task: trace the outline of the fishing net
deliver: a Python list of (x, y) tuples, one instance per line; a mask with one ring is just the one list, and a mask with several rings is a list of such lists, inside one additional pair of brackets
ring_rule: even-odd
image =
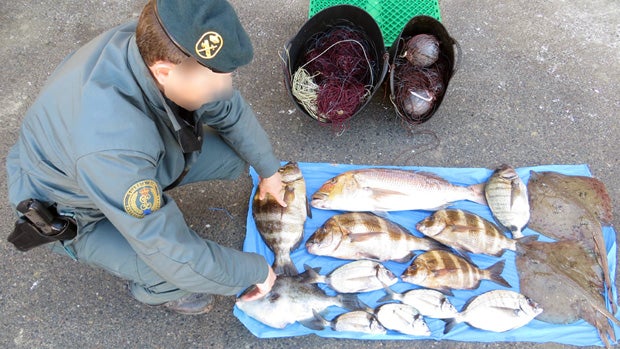
[(347, 119), (353, 116), (370, 96), (375, 82), (374, 70), (377, 64), (377, 58), (370, 54), (375, 49), (363, 30), (356, 26), (343, 24), (330, 27), (326, 31), (317, 33), (310, 37), (306, 43), (305, 50), (301, 55), (302, 63), (293, 75), (291, 90), (292, 94), (312, 117), (324, 123), (331, 123), (335, 127), (341, 127)]

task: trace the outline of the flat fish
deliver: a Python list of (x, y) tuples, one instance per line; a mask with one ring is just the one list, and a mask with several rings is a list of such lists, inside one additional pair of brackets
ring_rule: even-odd
[(403, 227), (389, 220), (370, 213), (354, 212), (335, 215), (326, 221), (306, 242), (307, 251), (312, 254), (352, 260), (363, 259), (370, 259), (380, 261), (392, 260), (402, 262), (410, 260), (415, 250), (428, 250), (440, 247), (438, 243), (430, 239), (416, 236)]
[(315, 208), (332, 210), (377, 212), (382, 211), (423, 210), (433, 210), (438, 209), (460, 200), (468, 200), (487, 205), (483, 193), (483, 183), (467, 187), (455, 185), (432, 173), (411, 171), (389, 168), (367, 168), (357, 170), (347, 171), (327, 181), (312, 195), (311, 204)]
[(421, 286), (438, 290), (448, 295), (452, 295), (451, 289), (473, 289), (477, 288), (482, 280), (489, 280), (507, 287), (511, 287), (509, 283), (501, 276), (505, 264), (504, 260), (498, 262), (486, 269), (480, 269), (463, 258), (449, 252), (442, 250), (434, 250), (423, 253), (414, 259), (410, 266), (407, 268), (401, 276), (401, 280)]
[[(531, 210), (530, 228), (548, 237), (558, 240), (567, 240), (578, 241), (587, 250), (594, 254), (598, 263), (603, 271), (603, 277), (607, 290), (610, 295), (612, 282), (610, 276), (605, 244), (601, 223), (591, 207), (587, 207), (583, 200), (579, 199), (573, 192), (567, 191), (563, 185), (555, 185), (553, 181), (559, 177), (555, 174), (548, 173), (540, 174), (532, 171), (528, 184), (529, 198)], [(610, 297), (610, 305), (614, 314), (616, 310), (615, 301)]]
[(620, 320), (616, 319), (612, 313), (608, 311), (602, 293), (604, 289), (602, 270), (596, 261), (592, 252), (584, 248), (578, 241), (567, 241), (550, 242), (532, 241), (518, 245), (516, 264), (520, 281), (520, 290), (525, 296), (536, 297), (536, 301), (546, 310), (537, 319), (551, 323), (563, 324), (572, 323), (582, 318), (595, 327), (606, 347), (610, 347), (608, 337), (615, 343), (616, 339), (613, 327), (607, 321), (612, 321), (620, 326)]
[(457, 324), (461, 322), (466, 322), (471, 326), (480, 329), (495, 332), (504, 332), (524, 326), (537, 316), (543, 312), (543, 308), (529, 298), (517, 292), (508, 290), (493, 290), (474, 297), (466, 304), (461, 312), (447, 322), (444, 330), (444, 334), (448, 333)]
[(270, 327), (281, 329), (295, 322), (314, 318), (314, 312), (322, 312), (333, 306), (351, 310), (359, 310), (368, 309), (367, 305), (363, 304), (355, 294), (338, 294), (334, 296), (328, 296), (315, 285), (305, 282), (307, 275), (303, 273), (292, 276), (278, 276), (270, 292), (263, 297), (253, 301), (245, 301), (240, 298), (236, 299), (236, 306), (250, 317)]
[(504, 164), (495, 170), (485, 185), (485, 196), (490, 209), (497, 221), (512, 232), (513, 238), (519, 238), (523, 237), (522, 230), (528, 222), (530, 217), (530, 210), (528, 200), (527, 188), (515, 170), (511, 166)]
[(449, 209), (445, 209), (437, 211), (417, 224), (416, 227), (422, 234), (456, 250), (473, 253), (499, 256), (506, 250), (516, 250), (516, 241), (505, 236), (496, 225), (475, 214), (461, 210)]
[(305, 222), (308, 216), (311, 216), (306, 193), (306, 184), (300, 169), (296, 163), (290, 162), (279, 169), (284, 185), (284, 200), (288, 207), (282, 207), (269, 193), (264, 199), (260, 201), (258, 189), (253, 199), (252, 213), (257, 229), (265, 242), (274, 254), (273, 270), (276, 274), (293, 275), (299, 273), (291, 259), (290, 255), (300, 244), (302, 240)]
[(399, 280), (394, 274), (380, 263), (375, 261), (367, 260), (359, 260), (342, 265), (327, 275), (321, 275), (317, 273), (310, 267), (306, 265), (305, 268), (308, 274), (307, 282), (314, 283), (324, 283), (330, 286), (334, 290), (340, 293), (350, 293), (367, 292), (381, 289), (386, 285), (393, 285)]

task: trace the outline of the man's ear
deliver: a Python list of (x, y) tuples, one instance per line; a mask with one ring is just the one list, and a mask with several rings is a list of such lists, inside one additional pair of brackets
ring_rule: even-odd
[(172, 74), (171, 73), (175, 66), (175, 64), (165, 61), (157, 61), (148, 67), (151, 73), (160, 86), (166, 86)]

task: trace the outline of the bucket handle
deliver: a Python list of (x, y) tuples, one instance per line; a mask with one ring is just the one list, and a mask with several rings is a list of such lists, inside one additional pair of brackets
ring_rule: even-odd
[(453, 65), (453, 74), (457, 72), (462, 62), (462, 51), (461, 46), (457, 40), (451, 37), (453, 45), (454, 46), (456, 47), (457, 55), (457, 59), (455, 63)]

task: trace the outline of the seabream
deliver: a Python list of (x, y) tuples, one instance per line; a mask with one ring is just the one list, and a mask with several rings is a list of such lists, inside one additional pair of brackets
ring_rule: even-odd
[(497, 221), (512, 232), (512, 237), (516, 239), (523, 237), (522, 230), (528, 222), (530, 217), (530, 210), (528, 200), (527, 188), (515, 170), (511, 166), (504, 164), (495, 170), (485, 185), (485, 195), (488, 205)]
[(342, 259), (370, 259), (380, 261), (393, 260), (403, 262), (411, 259), (415, 250), (427, 250), (437, 248), (441, 246), (433, 240), (412, 235), (407, 229), (389, 220), (370, 213), (355, 212), (335, 215), (326, 221), (306, 242), (306, 247), (309, 253), (324, 256), (329, 256)]
[(388, 287), (385, 288), (387, 295), (379, 299), (378, 302), (385, 302), (394, 300), (412, 306), (416, 309), (423, 315), (431, 318), (446, 319), (452, 318), (459, 312), (451, 303), (447, 297), (442, 293), (438, 291), (430, 289), (415, 289), (407, 291), (403, 293), (396, 293)]
[(422, 315), (413, 307), (407, 304), (389, 303), (380, 306), (375, 309), (375, 314), (380, 323), (386, 328), (392, 330), (412, 336), (429, 336), (431, 332), (427, 324), (424, 320)]
[(368, 260), (359, 260), (342, 265), (327, 275), (320, 275), (307, 265), (305, 267), (308, 277), (306, 281), (310, 283), (324, 283), (337, 292), (342, 293), (350, 293), (367, 292), (381, 289), (386, 285), (394, 285), (398, 280), (396, 276), (379, 262)]
[(379, 323), (375, 315), (363, 310), (357, 310), (337, 315), (334, 319), (330, 320), (325, 319), (321, 314), (314, 312), (314, 318), (312, 319), (300, 321), (302, 325), (311, 329), (319, 331), (329, 328), (335, 331), (342, 332), (358, 332), (379, 335), (388, 333), (387, 332), (386, 328)]
[(433, 210), (441, 208), (459, 200), (468, 200), (480, 203), (486, 204), (483, 192), (484, 183), (467, 187), (454, 185), (437, 175), (430, 173), (387, 168), (368, 168), (345, 172), (325, 182), (312, 196), (311, 205), (316, 208), (333, 210), (378, 212), (412, 210)]
[(268, 193), (264, 199), (260, 201), (258, 189), (253, 199), (252, 213), (258, 231), (267, 245), (274, 252), (274, 260), (273, 267), (276, 274), (294, 275), (298, 272), (290, 256), (291, 252), (297, 248), (302, 241), (305, 221), (311, 215), (307, 199), (305, 181), (301, 171), (296, 163), (290, 162), (279, 169), (284, 187), (284, 197), (287, 207), (283, 207)]

